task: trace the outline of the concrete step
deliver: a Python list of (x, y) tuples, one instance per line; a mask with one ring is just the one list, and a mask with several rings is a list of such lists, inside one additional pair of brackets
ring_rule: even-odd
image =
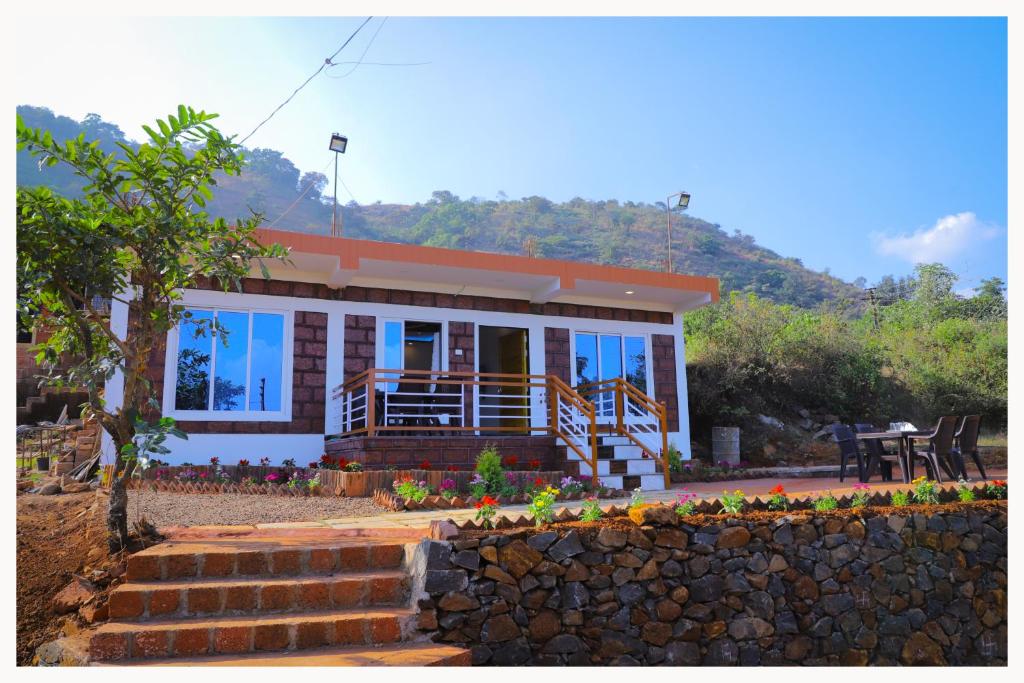
[(372, 572), (281, 578), (249, 577), (140, 582), (131, 582), (120, 585), (109, 596), (110, 619), (141, 621), (205, 615), (220, 615), (263, 614), (365, 607), (398, 606), (406, 603), (409, 596), (409, 581), (406, 573), (396, 570), (377, 570)]
[(113, 666), (245, 666), (259, 667), (270, 666), (317, 666), (326, 667), (349, 666), (471, 666), (471, 651), (453, 646), (428, 643), (400, 643), (378, 647), (343, 647), (321, 648), (300, 651), (253, 654), (240, 656), (230, 655), (141, 660), (130, 660), (98, 664)]
[(92, 661), (103, 661), (215, 655), (236, 655), (265, 651), (291, 651), (333, 646), (387, 645), (401, 640), (402, 623), (413, 617), (413, 611), (407, 608), (352, 609), (335, 610), (297, 614), (176, 619), (144, 622), (110, 622), (99, 627), (90, 638), (89, 654)]
[(621, 489), (627, 491), (631, 491), (636, 488), (640, 488), (644, 491), (660, 491), (665, 490), (664, 479), (663, 475), (659, 473), (657, 474), (639, 474), (617, 475), (613, 474), (605, 476), (600, 476), (600, 480), (603, 485), (609, 488)]
[[(598, 476), (603, 479), (608, 475), (630, 475), (655, 474), (657, 465), (653, 459), (638, 459), (606, 460), (597, 460)], [(588, 463), (580, 462), (579, 467), (580, 475), (592, 475), (591, 468)]]
[(387, 539), (372, 540), (363, 538), (350, 540), (314, 541), (278, 536), (249, 536), (242, 539), (221, 539), (171, 540), (139, 552), (129, 558), (126, 578), (130, 581), (153, 581), (189, 578), (219, 578), (235, 576), (291, 576), (317, 574), (326, 575), (338, 572), (363, 572), (373, 569), (398, 569), (404, 564), (405, 543)]

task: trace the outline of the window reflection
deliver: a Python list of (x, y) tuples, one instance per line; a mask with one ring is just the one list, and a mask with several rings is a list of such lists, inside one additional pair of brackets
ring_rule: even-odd
[(209, 379), (212, 356), (212, 339), (211, 334), (213, 315), (210, 311), (187, 309), (183, 313), (179, 328), (179, 332), (175, 405), (175, 410), (207, 410), (209, 401)]
[(250, 366), (250, 388), (249, 409), (256, 411), (281, 411), (284, 322), (281, 315), (254, 312), (252, 322), (252, 346)]

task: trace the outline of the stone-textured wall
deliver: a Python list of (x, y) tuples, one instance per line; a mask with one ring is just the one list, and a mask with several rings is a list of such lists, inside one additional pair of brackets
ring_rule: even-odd
[(376, 317), (372, 316), (346, 314), (344, 324), (345, 328), (344, 337), (344, 377), (346, 381), (376, 365), (375, 357), (376, 331)]
[(1007, 518), (1005, 504), (961, 512), (860, 517), (852, 514), (824, 517), (798, 515), (753, 521), (727, 519), (698, 527), (679, 525), (668, 507), (656, 526), (636, 527), (620, 518), (617, 523), (541, 532), (531, 530), (426, 543), (425, 598), (419, 600), (419, 627), (438, 640), (471, 647), (475, 664), (537, 664), (790, 665), (801, 664), (1005, 664), (1007, 655)]
[(653, 357), (652, 362), (654, 385), (654, 394), (659, 402), (663, 402), (666, 407), (668, 430), (674, 432), (679, 430), (679, 406), (677, 384), (677, 367), (675, 353), (674, 339), (672, 335), (653, 334), (651, 338), (652, 352)]
[[(448, 323), (449, 342), (448, 346), (449, 360), (448, 367), (451, 372), (474, 372), (476, 368), (474, 337), (475, 328), (472, 322), (453, 322)], [(466, 386), (464, 399), (463, 414), (467, 419), (465, 424), (473, 424), (472, 419), (474, 414), (473, 395), (472, 386)], [(463, 355), (456, 355), (456, 350), (461, 350)]]
[(558, 328), (544, 327), (545, 363), (546, 373), (557, 376), (567, 384), (571, 384), (569, 330), (565, 328)]

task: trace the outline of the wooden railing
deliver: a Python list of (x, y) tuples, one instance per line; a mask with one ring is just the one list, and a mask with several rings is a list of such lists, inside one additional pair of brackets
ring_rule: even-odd
[(645, 455), (659, 461), (662, 466), (666, 489), (671, 488), (670, 469), (668, 458), (668, 437), (667, 410), (664, 404), (655, 400), (622, 378), (612, 378), (582, 385), (577, 388), (579, 394), (593, 404), (598, 416), (612, 418), (610, 426), (614, 433), (627, 438), (642, 449)]
[[(523, 374), (408, 370), (370, 368), (331, 390), (329, 416), (336, 436), (415, 435), (419, 434), (450, 435), (480, 432), (484, 434), (553, 434), (590, 466), (593, 473), (597, 473), (596, 416), (594, 405), (556, 376)], [(546, 418), (542, 424), (533, 425), (534, 409), (545, 405)]]

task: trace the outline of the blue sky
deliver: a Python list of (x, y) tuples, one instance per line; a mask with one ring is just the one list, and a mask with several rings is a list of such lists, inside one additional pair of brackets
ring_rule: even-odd
[[(990, 275), (1007, 276), (1007, 33), (1004, 19), (751, 19), (721, 18), (591, 19), (390, 19), (384, 24), (364, 59), (375, 62), (430, 62), (416, 67), (336, 66), (317, 78), (249, 142), (281, 150), (303, 170), (325, 171), (332, 160), (326, 144), (333, 129), (350, 136), (339, 197), (364, 203), (425, 201), (437, 189), (490, 198), (496, 195), (658, 201), (680, 188), (692, 192), (691, 214), (754, 236), (760, 244), (849, 280), (910, 272), (915, 260), (943, 260), (963, 275), (962, 288)], [(93, 111), (120, 125), (130, 136), (141, 137), (139, 126), (183, 103), (222, 113), (222, 130), (246, 134), (316, 68), (362, 20), (355, 18), (269, 19), (57, 19), (50, 20), (59, 44), (24, 32), (18, 37), (17, 100), (77, 117)], [(336, 61), (356, 60), (382, 22), (375, 18)]]

